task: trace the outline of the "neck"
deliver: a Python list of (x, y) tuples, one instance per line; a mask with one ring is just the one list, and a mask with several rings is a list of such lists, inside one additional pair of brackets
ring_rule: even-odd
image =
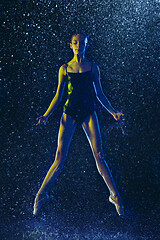
[(84, 54), (80, 55), (76, 54), (74, 54), (74, 59), (73, 57), (74, 61), (76, 61), (78, 63), (82, 63), (83, 62), (85, 58)]

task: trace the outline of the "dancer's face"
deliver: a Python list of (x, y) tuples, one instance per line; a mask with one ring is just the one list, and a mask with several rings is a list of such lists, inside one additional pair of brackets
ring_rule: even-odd
[(81, 34), (76, 34), (78, 35), (73, 35), (72, 38), (72, 42), (70, 43), (70, 47), (73, 51), (73, 53), (77, 55), (81, 55), (85, 53), (86, 45), (87, 47), (87, 43), (88, 41), (86, 36), (85, 38), (85, 36)]

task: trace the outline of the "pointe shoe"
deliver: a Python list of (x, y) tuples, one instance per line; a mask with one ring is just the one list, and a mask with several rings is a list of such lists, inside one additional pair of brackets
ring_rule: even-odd
[(119, 202), (118, 196), (110, 195), (109, 197), (109, 201), (113, 204), (115, 205), (116, 209), (117, 212), (119, 216), (124, 216), (124, 208), (121, 202), (120, 200)]
[(35, 197), (34, 206), (33, 215), (37, 216), (39, 212), (40, 208), (45, 201), (49, 199), (49, 195), (45, 194), (46, 195), (42, 195), (44, 196), (39, 200), (37, 202)]

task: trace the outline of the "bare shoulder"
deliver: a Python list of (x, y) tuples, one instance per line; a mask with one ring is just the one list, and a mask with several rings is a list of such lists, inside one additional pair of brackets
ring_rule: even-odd
[(63, 64), (59, 69), (59, 73), (60, 75), (64, 75), (65, 77), (66, 74), (67, 64)]

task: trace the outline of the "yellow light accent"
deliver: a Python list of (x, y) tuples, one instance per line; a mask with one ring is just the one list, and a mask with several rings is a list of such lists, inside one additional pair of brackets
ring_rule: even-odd
[(73, 87), (70, 81), (68, 84), (68, 94), (70, 95), (71, 94), (73, 90)]

